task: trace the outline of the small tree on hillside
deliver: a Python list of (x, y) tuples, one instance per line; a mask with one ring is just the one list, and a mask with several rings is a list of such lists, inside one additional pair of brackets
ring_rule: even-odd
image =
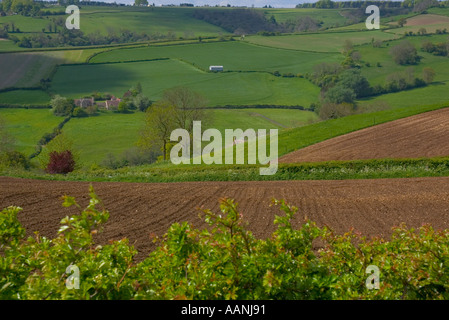
[(398, 64), (403, 65), (412, 64), (416, 64), (420, 61), (420, 57), (417, 53), (417, 50), (413, 44), (406, 40), (405, 40), (390, 49), (390, 53), (393, 57), (394, 61)]
[(73, 157), (75, 164), (75, 169), (79, 162), (79, 153), (73, 146), (73, 141), (67, 137), (64, 133), (60, 133), (47, 144), (43, 147), (41, 152), (37, 158), (41, 166), (41, 168), (46, 169), (50, 161), (50, 154), (54, 152), (60, 154), (65, 151), (69, 150)]
[(61, 152), (54, 151), (50, 153), (50, 157), (49, 162), (46, 168), (46, 172), (52, 174), (66, 174), (73, 171), (75, 168), (75, 161), (73, 156), (70, 150), (66, 150)]
[(70, 100), (64, 97), (59, 96), (61, 95), (56, 95), (51, 101), (50, 103), (52, 108), (53, 114), (59, 116), (66, 116), (70, 115), (73, 110), (74, 106), (73, 105), (73, 101)]
[(326, 93), (325, 98), (325, 102), (336, 104), (346, 103), (351, 104), (353, 103), (356, 97), (356, 95), (353, 89), (345, 87), (344, 86), (339, 84), (329, 89)]
[(403, 17), (398, 20), (398, 25), (401, 27), (403, 27), (407, 22), (406, 18)]
[(155, 146), (159, 146), (163, 154), (163, 159), (167, 161), (169, 151), (170, 137), (171, 133), (176, 127), (175, 119), (176, 113), (175, 107), (167, 101), (158, 101), (146, 110), (145, 124), (141, 132), (140, 141), (139, 139), (138, 145), (144, 149), (150, 149)]

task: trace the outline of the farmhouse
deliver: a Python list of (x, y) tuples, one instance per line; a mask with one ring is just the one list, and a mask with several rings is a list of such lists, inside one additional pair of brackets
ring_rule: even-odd
[(74, 102), (77, 107), (88, 108), (86, 107), (93, 106), (95, 103), (94, 98), (92, 97), (90, 98), (75, 99)]
[(117, 109), (119, 104), (121, 101), (121, 99), (114, 96), (112, 96), (110, 100), (106, 100), (105, 103), (105, 108), (108, 110), (113, 110)]
[(210, 66), (209, 69), (209, 71), (223, 71), (223, 66)]

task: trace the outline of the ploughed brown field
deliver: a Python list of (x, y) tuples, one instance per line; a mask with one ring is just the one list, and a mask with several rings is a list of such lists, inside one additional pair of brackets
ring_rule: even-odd
[[(223, 197), (235, 198), (250, 230), (259, 238), (266, 238), (276, 229), (273, 224), (274, 214), (282, 214), (278, 208), (269, 206), (271, 198), (285, 199), (291, 204), (300, 208), (295, 220), (297, 227), (306, 216), (320, 226), (327, 225), (339, 234), (348, 231), (351, 227), (369, 237), (380, 236), (388, 238), (391, 234), (391, 228), (405, 222), (408, 227), (418, 227), (427, 222), (437, 229), (449, 229), (449, 177), (436, 178), (385, 179), (369, 180), (311, 181), (198, 182), (168, 183), (144, 183), (96, 182), (91, 184), (110, 212), (110, 218), (101, 234), (96, 238), (98, 243), (107, 245), (108, 241), (127, 237), (139, 252), (137, 259), (144, 258), (154, 247), (149, 235), (163, 235), (174, 222), (188, 221), (198, 228), (208, 227), (198, 216), (197, 206), (219, 211), (218, 200)], [(63, 208), (61, 197), (65, 195), (74, 196), (82, 206), (87, 206), (89, 182), (47, 181), (0, 177), (0, 207), (4, 208), (11, 205), (21, 206), (23, 210), (18, 217), (31, 236), (35, 230), (48, 237), (56, 236), (62, 217), (78, 213), (75, 207)]]
[(279, 163), (314, 162), (337, 160), (348, 160), (394, 158), (413, 158), (430, 157), (449, 156), (449, 107), (438, 110), (424, 113), (367, 128), (330, 139), (304, 148), (285, 155), (279, 158)]

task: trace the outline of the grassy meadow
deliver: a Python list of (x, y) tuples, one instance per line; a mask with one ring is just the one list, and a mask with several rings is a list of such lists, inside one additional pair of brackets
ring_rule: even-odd
[(8, 130), (15, 140), (16, 149), (28, 156), (36, 151), (35, 147), (44, 134), (52, 132), (54, 127), (56, 127), (63, 119), (52, 114), (51, 110), (47, 109), (14, 109), (0, 108), (0, 116), (5, 122)]
[(14, 90), (10, 91), (0, 92), (0, 107), (5, 106), (15, 105), (24, 106), (39, 106), (48, 107), (50, 104), (50, 97), (47, 92), (40, 90)]
[(394, 39), (399, 36), (379, 30), (373, 30), (367, 31), (365, 26), (365, 31), (351, 32), (314, 33), (310, 34), (287, 35), (266, 37), (267, 36), (254, 36), (246, 37), (247, 41), (259, 45), (271, 47), (295, 50), (300, 50), (318, 52), (338, 53), (342, 51), (346, 40), (350, 40), (353, 45), (359, 45), (367, 43), (371, 43), (372, 39), (376, 40), (385, 41)]
[(185, 86), (203, 95), (208, 101), (208, 106), (224, 105), (228, 104), (233, 105), (274, 104), (283, 105), (299, 105), (307, 107), (318, 98), (319, 89), (304, 78), (292, 78), (276, 77), (271, 74), (263, 72), (240, 72), (211, 73), (202, 71), (187, 63), (177, 60), (161, 60), (157, 61), (151, 61), (127, 63), (102, 64), (71, 66), (61, 66), (54, 77), (51, 91), (58, 94), (72, 98), (77, 98), (92, 93), (93, 91), (108, 92), (120, 97), (131, 87), (141, 81), (144, 94), (155, 100), (160, 98), (164, 90), (177, 86)]
[[(92, 63), (102, 63), (147, 60), (161, 58), (181, 59), (203, 70), (208, 70), (210, 65), (223, 65), (225, 71), (266, 71), (271, 72), (278, 71), (282, 73), (290, 72), (295, 74), (300, 73), (304, 73), (312, 71), (313, 66), (322, 62), (341, 61), (341, 54), (313, 53), (285, 50), (277, 48), (266, 48), (249, 44), (241, 41), (225, 41), (227, 42), (201, 43), (178, 46), (149, 47), (111, 50), (94, 56), (89, 62)], [(266, 38), (283, 38), (281, 37), (263, 37)]]
[[(108, 153), (118, 156), (123, 152), (137, 144), (139, 138), (139, 134), (144, 124), (144, 113), (138, 112), (127, 114), (119, 114), (111, 112), (103, 112), (98, 116), (83, 118), (73, 118), (65, 125), (63, 131), (70, 140), (74, 141), (74, 148), (80, 152), (80, 159), (84, 165), (90, 165), (94, 163), (100, 164)], [(250, 128), (259, 129), (281, 129), (289, 127), (304, 125), (317, 118), (316, 114), (310, 111), (275, 109), (211, 109), (206, 111), (208, 121), (204, 124), (203, 128), (215, 128), (219, 130), (224, 134), (224, 129), (235, 129), (240, 128), (244, 130)]]

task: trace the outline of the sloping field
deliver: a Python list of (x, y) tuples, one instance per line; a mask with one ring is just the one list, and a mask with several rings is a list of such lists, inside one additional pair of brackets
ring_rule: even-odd
[(0, 89), (8, 87), (29, 87), (38, 86), (41, 79), (49, 77), (56, 65), (64, 63), (75, 63), (82, 62), (91, 54), (102, 50), (104, 49), (90, 49), (86, 50), (68, 50), (25, 53), (6, 53), (0, 54)]
[(181, 59), (190, 63), (207, 71), (210, 65), (223, 65), (225, 71), (256, 71), (269, 72), (277, 71), (281, 72), (304, 73), (313, 71), (313, 66), (323, 62), (339, 62), (343, 59), (340, 54), (330, 53), (313, 53), (258, 46), (240, 41), (228, 41), (226, 42), (198, 43), (182, 45), (160, 46), (155, 46), (135, 48), (124, 48), (106, 51), (95, 56), (88, 61), (91, 63), (97, 63), (131, 61), (146, 60), (161, 58)]
[(141, 82), (144, 94), (153, 100), (160, 99), (164, 90), (178, 86), (185, 86), (203, 95), (209, 102), (209, 106), (224, 105), (244, 105), (265, 104), (296, 105), (309, 106), (311, 102), (315, 101), (320, 89), (303, 78), (296, 78), (276, 77), (265, 72), (243, 73), (233, 73), (229, 72), (215, 73), (204, 72), (187, 63), (177, 60), (161, 60), (157, 61), (86, 65), (61, 66), (55, 74), (51, 88), (54, 92), (66, 97), (75, 98), (89, 94), (95, 91), (108, 92), (120, 97), (131, 87)]
[[(110, 217), (102, 233), (98, 237), (98, 244), (127, 237), (140, 253), (138, 259), (144, 258), (154, 247), (149, 234), (163, 235), (174, 222), (188, 221), (198, 228), (203, 228), (207, 226), (198, 216), (198, 205), (218, 212), (218, 199), (222, 197), (234, 198), (255, 236), (261, 238), (269, 236), (275, 229), (273, 223), (274, 215), (282, 214), (277, 207), (269, 207), (271, 197), (283, 199), (300, 208), (294, 223), (297, 227), (306, 216), (320, 226), (327, 225), (338, 233), (346, 232), (352, 227), (369, 237), (377, 235), (387, 237), (391, 234), (391, 228), (405, 222), (408, 227), (418, 227), (425, 223), (429, 223), (436, 229), (449, 229), (449, 177), (434, 178), (317, 181), (225, 182), (147, 183), (96, 182), (92, 184), (96, 192), (110, 213)], [(39, 231), (42, 236), (55, 237), (60, 224), (60, 220), (66, 216), (76, 214), (77, 208), (63, 208), (61, 196), (66, 195), (75, 196), (82, 207), (88, 204), (88, 182), (71, 182), (34, 180), (0, 177), (0, 208), (12, 205), (21, 206), (24, 210), (19, 215), (19, 219), (27, 230), (29, 236), (34, 231)]]
[(445, 28), (447, 29), (449, 25), (449, 17), (443, 15), (437, 14), (421, 14), (407, 19), (407, 22), (404, 27), (396, 29), (392, 29), (387, 32), (398, 34), (402, 34), (409, 31), (416, 32), (421, 28), (425, 28), (428, 33), (433, 33), (438, 29), (442, 30)]
[(314, 162), (336, 160), (348, 160), (394, 158), (411, 158), (449, 156), (449, 107), (439, 110), (428, 112), (367, 128), (324, 141), (290, 153), (280, 158), (279, 163)]
[(350, 40), (354, 45), (358, 45), (367, 43), (371, 43), (372, 39), (382, 41), (395, 39), (398, 36), (378, 30), (373, 31), (346, 32), (324, 33), (317, 33), (294, 35), (271, 36), (267, 37), (258, 35), (254, 36), (246, 37), (247, 41), (259, 45), (271, 47), (295, 50), (299, 50), (319, 52), (334, 52), (338, 53), (342, 51), (346, 40)]
[(420, 15), (407, 19), (407, 26), (422, 26), (438, 24), (449, 24), (449, 17), (441, 15), (431, 14), (423, 14), (425, 15)]

